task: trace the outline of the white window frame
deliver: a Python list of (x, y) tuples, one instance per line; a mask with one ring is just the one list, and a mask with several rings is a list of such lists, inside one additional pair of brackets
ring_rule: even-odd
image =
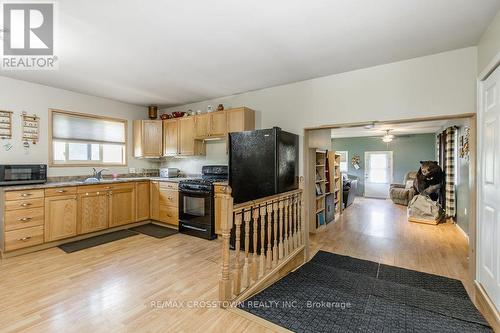
[[(128, 166), (127, 156), (128, 136), (128, 125), (127, 120), (107, 117), (90, 114), (80, 113), (62, 110), (53, 109), (49, 109), (49, 166), (53, 167), (98, 166)], [(52, 127), (53, 121), (53, 113), (57, 113), (92, 118), (92, 119), (114, 121), (123, 123), (125, 131), (125, 141), (123, 144), (119, 143), (90, 141), (84, 140), (70, 140), (54, 139)], [(54, 160), (54, 142), (65, 142), (65, 156), (68, 157), (68, 151), (69, 143), (84, 143), (88, 145), (89, 159), (90, 157), (90, 148), (92, 144), (99, 144), (99, 160), (70, 160), (66, 159), (65, 161), (58, 160)], [(123, 147), (123, 161), (118, 163), (104, 162), (103, 159), (103, 145), (111, 145), (114, 144)]]
[(344, 153), (345, 153), (346, 159), (345, 163), (346, 163), (347, 168), (346, 170), (342, 170), (342, 168), (340, 168), (340, 171), (344, 173), (347, 173), (349, 168), (349, 155), (348, 151), (337, 151), (335, 152), (341, 155)]

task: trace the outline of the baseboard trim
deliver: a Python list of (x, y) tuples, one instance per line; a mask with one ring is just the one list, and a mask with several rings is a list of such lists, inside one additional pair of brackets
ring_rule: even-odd
[(492, 327), (495, 332), (500, 333), (500, 314), (480, 283), (476, 280), (474, 281), (475, 293), (475, 298), (476, 304), (479, 309), (488, 322)]
[(466, 239), (468, 244), (470, 243), (469, 236), (456, 222), (455, 225), (462, 234)]

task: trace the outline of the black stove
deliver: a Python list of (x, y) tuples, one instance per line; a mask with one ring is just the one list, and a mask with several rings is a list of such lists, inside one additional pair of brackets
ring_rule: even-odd
[(202, 166), (202, 178), (198, 179), (190, 179), (184, 180), (179, 183), (179, 232), (207, 239), (212, 239), (216, 238), (215, 231), (214, 193), (213, 183), (223, 181), (227, 181), (228, 177), (228, 167), (221, 165), (215, 165), (211, 166)]

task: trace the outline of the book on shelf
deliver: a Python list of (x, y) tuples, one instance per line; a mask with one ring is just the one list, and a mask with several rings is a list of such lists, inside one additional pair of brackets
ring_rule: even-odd
[(315, 184), (316, 188), (316, 195), (318, 196), (323, 194), (321, 188), (320, 184)]
[(325, 215), (324, 211), (320, 211), (322, 212), (317, 213), (317, 225), (320, 226), (325, 224)]

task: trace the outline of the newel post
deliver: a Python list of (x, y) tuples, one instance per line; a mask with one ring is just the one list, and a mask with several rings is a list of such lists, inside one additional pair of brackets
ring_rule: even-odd
[(219, 282), (219, 301), (229, 301), (232, 297), (232, 282), (230, 276), (230, 236), (233, 225), (233, 199), (231, 195), (231, 188), (225, 184), (215, 184), (215, 200), (216, 222), (220, 224), (220, 228), (222, 239), (222, 267), (221, 278)]

